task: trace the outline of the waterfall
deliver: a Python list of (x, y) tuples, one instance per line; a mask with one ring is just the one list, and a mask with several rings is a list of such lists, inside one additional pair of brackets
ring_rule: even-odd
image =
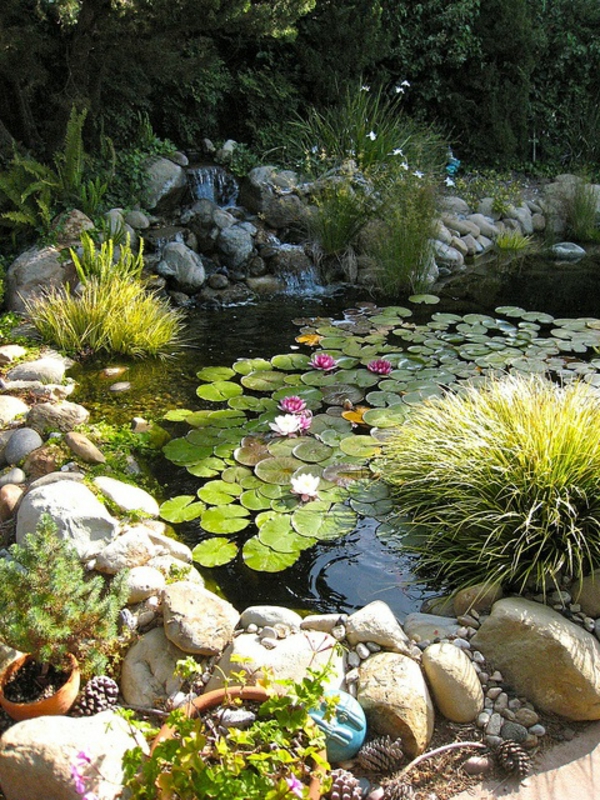
[(191, 168), (187, 171), (188, 181), (195, 200), (205, 198), (214, 202), (222, 208), (235, 206), (238, 198), (238, 184), (236, 178), (219, 166), (204, 166)]

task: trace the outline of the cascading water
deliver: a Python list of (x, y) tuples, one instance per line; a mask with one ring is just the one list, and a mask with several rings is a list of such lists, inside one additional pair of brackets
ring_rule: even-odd
[(239, 189), (237, 181), (234, 176), (219, 166), (202, 166), (188, 169), (187, 174), (190, 187), (195, 200), (205, 198), (216, 203), (219, 207), (224, 208), (235, 206), (237, 202)]

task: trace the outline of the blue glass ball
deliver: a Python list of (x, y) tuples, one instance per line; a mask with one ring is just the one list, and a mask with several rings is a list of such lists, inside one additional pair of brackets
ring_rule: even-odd
[(341, 690), (327, 690), (324, 694), (328, 696), (334, 696), (339, 698), (334, 717), (330, 719), (324, 719), (327, 707), (324, 702), (320, 707), (309, 712), (312, 719), (325, 733), (327, 754), (328, 759), (332, 764), (354, 757), (362, 745), (366, 735), (367, 723), (363, 709), (353, 696)]

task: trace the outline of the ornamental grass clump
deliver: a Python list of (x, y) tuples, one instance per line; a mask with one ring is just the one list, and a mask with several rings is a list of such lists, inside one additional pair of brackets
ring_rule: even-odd
[(416, 540), (407, 546), (419, 554), (415, 570), (450, 587), (463, 587), (481, 582), (498, 583), (520, 592), (529, 585), (542, 593), (559, 585), (562, 576), (578, 579), (600, 566), (600, 394), (584, 382), (560, 386), (540, 376), (522, 377), (510, 376), (422, 403), (385, 445), (381, 476), (391, 485), (398, 508), (415, 526)]

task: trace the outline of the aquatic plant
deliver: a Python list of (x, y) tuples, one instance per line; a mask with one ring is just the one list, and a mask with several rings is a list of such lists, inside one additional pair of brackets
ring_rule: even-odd
[(393, 497), (400, 511), (417, 527), (417, 571), (456, 588), (483, 582), (498, 583), (521, 592), (527, 585), (541, 592), (560, 587), (561, 577), (578, 579), (600, 566), (600, 395), (596, 389), (578, 381), (563, 387), (539, 375), (517, 376), (490, 379), (479, 387), (470, 387), (421, 404), (385, 443), (381, 462), (382, 478), (392, 486)]
[[(161, 505), (161, 517), (173, 524), (196, 521), (199, 540), (193, 551), (195, 561), (206, 567), (222, 565), (240, 557), (251, 570), (277, 572), (292, 566), (305, 550), (322, 541), (332, 541), (354, 531), (361, 515), (378, 521), (377, 534), (391, 547), (406, 547), (406, 528), (394, 517), (389, 485), (378, 478), (380, 452), (392, 430), (401, 426), (428, 397), (441, 397), (450, 387), (459, 396), (466, 388), (483, 385), (491, 374), (550, 374), (565, 383), (576, 380), (600, 386), (595, 348), (600, 348), (600, 320), (554, 319), (551, 315), (511, 306), (498, 307), (495, 315), (434, 313), (426, 324), (413, 323), (411, 308), (362, 303), (339, 320), (324, 318), (298, 320), (301, 327), (292, 351), (267, 358), (240, 359), (231, 366), (210, 366), (199, 370), (197, 393), (204, 407), (198, 410), (178, 409), (167, 413), (167, 419), (185, 425), (185, 433), (167, 443), (163, 451), (169, 460), (199, 480), (197, 493), (175, 496)], [(278, 416), (300, 417), (310, 411), (311, 427), (302, 435), (277, 435), (271, 425)], [(316, 499), (303, 500), (298, 480), (307, 474), (319, 479)], [(337, 362), (335, 370), (314, 369), (313, 347)], [(415, 295), (410, 302), (432, 304), (439, 299), (432, 295)]]
[(531, 251), (534, 247), (533, 236), (526, 236), (519, 230), (512, 230), (508, 229), (503, 231), (496, 237), (495, 244), (500, 251), (515, 252)]
[(170, 307), (167, 301), (146, 290), (140, 282), (115, 274), (107, 281), (92, 275), (83, 285), (79, 294), (71, 294), (68, 287), (54, 289), (43, 295), (29, 299), (26, 303), (26, 310), (33, 324), (44, 340), (71, 354), (106, 352), (138, 358), (149, 356), (167, 357), (179, 343), (183, 325), (182, 315), (179, 311)]

